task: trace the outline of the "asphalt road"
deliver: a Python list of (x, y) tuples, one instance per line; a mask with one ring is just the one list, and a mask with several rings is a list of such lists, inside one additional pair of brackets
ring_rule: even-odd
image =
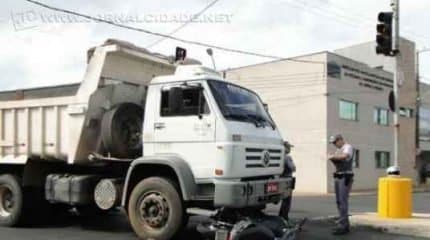
[[(315, 217), (336, 215), (337, 212), (335, 203), (334, 196), (297, 196), (293, 198), (292, 209), (292, 217), (300, 218), (305, 217), (311, 218)], [(350, 197), (350, 213), (359, 212), (377, 212), (377, 196), (374, 194), (365, 194), (363, 195), (355, 195)], [(413, 197), (413, 211), (419, 213), (426, 213), (430, 214), (430, 193), (415, 193)], [(269, 212), (273, 212), (277, 210), (277, 206), (268, 206)]]
[[(80, 217), (73, 214), (54, 218), (50, 221), (31, 228), (20, 228), (16, 229), (4, 228), (0, 228), (0, 239), (15, 240), (29, 239), (34, 240), (92, 240), (96, 239), (111, 240), (137, 240), (125, 218), (119, 211), (109, 216), (102, 217), (86, 218)], [(311, 217), (309, 218), (334, 215), (336, 211), (333, 202), (333, 197), (329, 196), (307, 197), (295, 197), (291, 218)], [(311, 221), (304, 226), (304, 231), (298, 235), (298, 239), (333, 239), (330, 233), (332, 225), (326, 222), (315, 222)], [(364, 228), (354, 229), (350, 235), (335, 239), (355, 239), (360, 240), (367, 239), (380, 239), (385, 240), (398, 239), (402, 240), (417, 239), (411, 237), (390, 235)], [(376, 199), (375, 195), (353, 196), (351, 199), (351, 212), (375, 211)], [(414, 196), (415, 212), (430, 213), (430, 193), (421, 193)], [(186, 231), (180, 239), (195, 240), (201, 239), (194, 230), (197, 223), (206, 219), (198, 216), (190, 219), (190, 223)], [(270, 206), (267, 211), (274, 212), (277, 210), (277, 206)]]

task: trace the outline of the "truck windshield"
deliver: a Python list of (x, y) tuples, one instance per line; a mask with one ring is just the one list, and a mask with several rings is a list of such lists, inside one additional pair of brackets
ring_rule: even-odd
[(225, 118), (229, 120), (242, 121), (253, 123), (258, 127), (270, 126), (275, 130), (275, 125), (265, 109), (259, 97), (253, 92), (239, 86), (221, 81), (209, 80), (208, 82), (212, 92)]

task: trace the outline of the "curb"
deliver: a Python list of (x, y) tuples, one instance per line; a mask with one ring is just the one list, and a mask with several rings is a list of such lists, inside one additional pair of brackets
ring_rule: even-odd
[[(422, 226), (415, 227), (405, 226), (379, 226), (375, 225), (370, 222), (368, 222), (358, 219), (353, 218), (354, 215), (361, 215), (356, 213), (357, 214), (352, 214), (351, 223), (352, 228), (365, 228), (374, 230), (379, 232), (413, 237), (428, 238), (430, 237), (430, 229)], [(322, 222), (333, 222), (336, 218), (336, 216), (323, 216), (321, 217), (310, 218), (309, 221)]]

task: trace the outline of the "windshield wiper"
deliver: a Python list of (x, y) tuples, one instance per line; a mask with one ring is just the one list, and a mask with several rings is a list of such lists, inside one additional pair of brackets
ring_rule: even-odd
[(259, 115), (253, 114), (248, 114), (248, 116), (253, 118), (257, 121), (264, 123), (268, 123), (272, 128), (274, 131), (276, 128), (275, 124), (271, 121), (270, 121), (267, 119)]
[(262, 126), (259, 121), (254, 118), (250, 117), (249, 115), (235, 114), (229, 113), (231, 114), (226, 114), (225, 117), (228, 118), (239, 120), (247, 120), (249, 122), (254, 123), (257, 128)]

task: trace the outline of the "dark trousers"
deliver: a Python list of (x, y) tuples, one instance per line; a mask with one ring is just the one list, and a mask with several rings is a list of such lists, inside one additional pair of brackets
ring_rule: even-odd
[(289, 213), (291, 206), (292, 198), (291, 194), (290, 196), (282, 200), (281, 207), (280, 206), (279, 216), (282, 217), (287, 220), (289, 219)]
[(353, 177), (351, 176), (345, 176), (343, 177), (334, 179), (335, 183), (336, 202), (339, 215), (339, 218), (338, 223), (339, 227), (348, 228), (349, 228), (350, 225), (349, 220), (349, 197), (353, 181)]

